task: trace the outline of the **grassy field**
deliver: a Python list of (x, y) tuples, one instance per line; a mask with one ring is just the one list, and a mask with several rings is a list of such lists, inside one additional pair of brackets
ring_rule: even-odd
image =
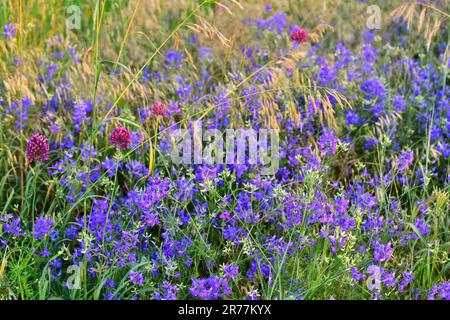
[[(119, 0), (115, 1), (47, 0), (0, 0), (0, 299), (450, 299), (450, 101), (449, 70), (450, 4), (446, 1), (378, 1), (374, 5), (361, 1), (327, 0), (220, 0)], [(267, 150), (275, 170), (267, 174), (268, 164), (262, 157), (252, 162), (252, 138), (240, 140), (224, 153), (234, 161), (219, 161), (220, 149), (207, 147), (242, 129), (259, 134), (255, 148), (261, 150), (264, 129), (274, 137)], [(190, 156), (177, 163), (174, 151), (184, 142), (189, 151), (203, 150), (198, 162)], [(197, 125), (213, 136), (195, 136)], [(239, 150), (246, 152), (239, 163)], [(217, 161), (208, 163), (208, 154)]]

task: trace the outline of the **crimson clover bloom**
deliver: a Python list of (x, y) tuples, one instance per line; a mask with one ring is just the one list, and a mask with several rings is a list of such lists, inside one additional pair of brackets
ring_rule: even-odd
[(121, 127), (116, 127), (110, 136), (111, 142), (116, 148), (121, 149), (127, 149), (129, 146), (131, 142), (131, 135), (129, 131), (125, 128)]
[(155, 102), (152, 107), (151, 112), (152, 115), (155, 116), (165, 116), (167, 110), (167, 106), (160, 102)]
[(296, 43), (301, 44), (307, 41), (307, 33), (305, 29), (298, 27), (296, 27), (292, 32), (290, 37), (292, 41), (293, 41)]
[(32, 163), (36, 161), (38, 162), (42, 162), (48, 160), (49, 147), (45, 136), (41, 134), (34, 134), (28, 141), (26, 147), (26, 156), (29, 160), (31, 164)]

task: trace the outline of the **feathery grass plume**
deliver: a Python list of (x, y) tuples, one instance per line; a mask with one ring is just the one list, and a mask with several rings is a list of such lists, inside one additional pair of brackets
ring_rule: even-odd
[(391, 18), (406, 21), (408, 29), (412, 29), (414, 23), (416, 26), (416, 31), (419, 33), (423, 33), (426, 41), (426, 47), (429, 49), (432, 42), (440, 30), (443, 20), (449, 22), (450, 14), (445, 12), (430, 4), (419, 2), (414, 2), (410, 3), (404, 3), (391, 12)]
[(327, 31), (333, 32), (334, 30), (334, 28), (330, 25), (326, 23), (319, 23), (312, 29), (308, 36), (311, 40), (314, 43), (318, 43), (325, 35)]

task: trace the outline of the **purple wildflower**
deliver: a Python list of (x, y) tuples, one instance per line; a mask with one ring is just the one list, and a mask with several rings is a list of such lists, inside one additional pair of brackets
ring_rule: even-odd
[(192, 284), (189, 291), (193, 296), (205, 300), (209, 300), (222, 298), (224, 295), (228, 295), (232, 292), (228, 285), (228, 280), (217, 276), (213, 276), (209, 278), (198, 279), (192, 278)]
[(449, 281), (438, 284), (434, 284), (428, 295), (428, 300), (435, 300), (436, 298), (444, 300), (450, 300), (450, 283)]
[(130, 274), (130, 282), (139, 286), (140, 287), (142, 287), (144, 282), (144, 278), (141, 272), (131, 271)]
[(229, 264), (227, 263), (222, 266), (222, 267), (224, 274), (226, 278), (235, 278), (239, 273), (239, 267), (235, 264)]
[(398, 292), (403, 292), (406, 286), (408, 286), (414, 279), (414, 274), (413, 276), (411, 272), (407, 272), (403, 273), (403, 278), (401, 282), (399, 284), (398, 288)]
[(352, 267), (350, 270), (352, 277), (355, 282), (359, 282), (361, 280), (365, 280), (365, 275), (360, 272), (356, 267)]
[(156, 300), (176, 300), (177, 298), (176, 296), (178, 292), (178, 288), (177, 285), (171, 285), (168, 281), (164, 281), (162, 285), (161, 289), (156, 292), (154, 298)]
[(139, 178), (143, 177), (147, 175), (148, 171), (147, 167), (141, 162), (137, 160), (132, 160), (130, 163), (126, 164), (126, 167), (127, 171), (131, 173), (135, 178)]
[(331, 130), (325, 130), (323, 134), (319, 137), (318, 145), (319, 149), (320, 152), (328, 155), (332, 155), (336, 153), (336, 150), (337, 144), (339, 140), (334, 134)]
[(90, 117), (88, 117), (88, 115), (91, 111), (93, 107), (93, 103), (90, 101), (85, 101), (83, 100), (73, 105), (73, 113), (72, 118), (75, 128), (76, 131), (79, 132), (83, 123), (90, 123)]
[(231, 218), (231, 216), (229, 212), (227, 211), (223, 211), (222, 213), (218, 215), (219, 218), (225, 220), (227, 220)]
[(427, 235), (429, 232), (430, 227), (429, 223), (428, 223), (421, 218), (416, 218), (415, 225), (415, 226), (420, 232), (423, 236)]
[(25, 235), (25, 233), (21, 231), (21, 222), (19, 217), (17, 218), (13, 218), (15, 217), (11, 214), (5, 214), (4, 216), (0, 216), (0, 222), (3, 222), (3, 232), (7, 234), (11, 234), (13, 236), (18, 236)]
[(413, 162), (414, 158), (413, 153), (412, 151), (407, 151), (403, 150), (398, 157), (398, 161), (399, 169), (400, 172), (403, 172), (410, 167)]
[(11, 23), (4, 25), (4, 29), (3, 34), (4, 37), (9, 40), (15, 37), (16, 33), (16, 30), (12, 23)]
[(393, 287), (398, 281), (395, 276), (395, 271), (391, 272), (385, 271), (382, 274), (382, 281), (385, 286), (389, 287)]
[(54, 224), (53, 221), (48, 218), (44, 217), (39, 217), (34, 223), (34, 237), (37, 239), (41, 239), (51, 232), (53, 224)]
[(120, 168), (122, 167), (122, 163), (117, 159), (112, 159), (108, 157), (107, 157), (103, 160), (102, 164), (102, 168), (105, 169), (109, 177), (113, 177), (116, 175), (116, 171)]
[(391, 242), (389, 242), (385, 245), (378, 242), (376, 242), (374, 248), (374, 254), (373, 254), (375, 261), (380, 262), (391, 260), (394, 249)]

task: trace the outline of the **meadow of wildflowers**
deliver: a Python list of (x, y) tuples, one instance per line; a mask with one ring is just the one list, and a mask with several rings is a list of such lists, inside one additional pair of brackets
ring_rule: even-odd
[[(365, 1), (229, 0), (21, 1), (0, 0), (0, 299), (403, 299), (450, 299), (450, 88), (449, 67), (450, 7), (448, 1), (377, 1), (374, 6)], [(171, 155), (178, 142), (171, 133), (181, 130), (188, 134), (195, 131), (195, 123), (201, 123), (203, 131), (224, 134), (230, 129), (270, 130), (279, 139), (266, 150), (277, 159), (276, 171), (266, 174), (267, 163), (250, 160), (250, 142), (236, 146), (247, 152), (241, 161), (220, 162), (188, 161), (175, 163)], [(205, 147), (211, 139), (197, 140), (194, 133), (185, 143)]]

